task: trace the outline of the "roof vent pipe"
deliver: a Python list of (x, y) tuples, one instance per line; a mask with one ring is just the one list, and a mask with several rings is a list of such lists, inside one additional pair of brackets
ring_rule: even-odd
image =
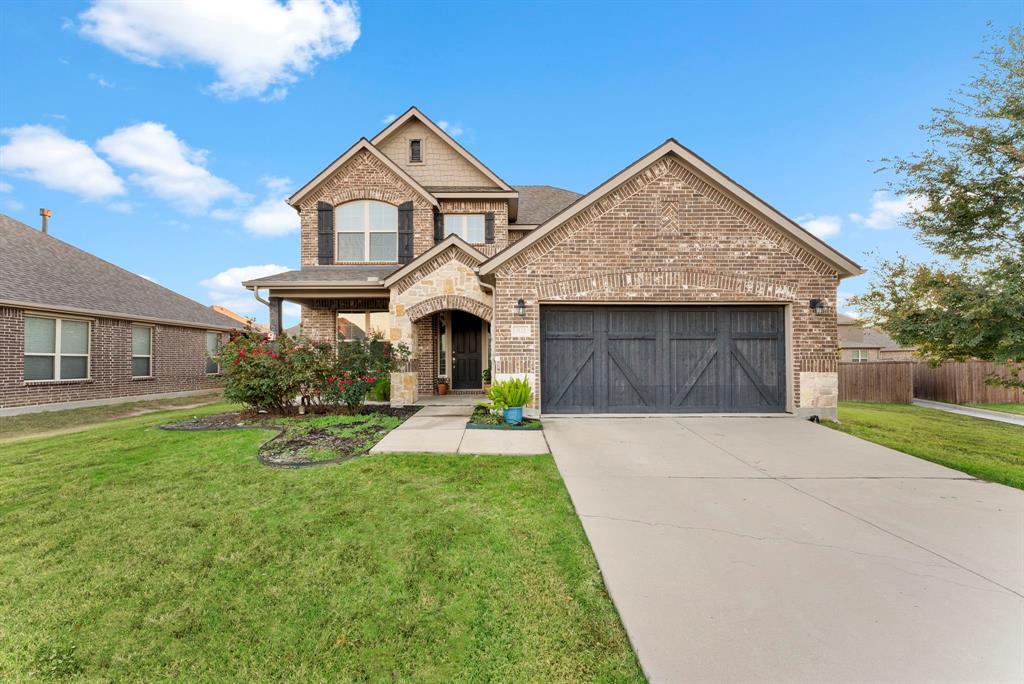
[(48, 235), (48, 223), (49, 219), (52, 215), (52, 211), (47, 208), (40, 208), (39, 213), (41, 217), (41, 232)]

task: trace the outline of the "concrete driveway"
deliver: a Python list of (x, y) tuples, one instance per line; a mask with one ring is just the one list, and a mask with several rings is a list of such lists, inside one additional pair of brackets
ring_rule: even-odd
[(545, 418), (545, 434), (646, 675), (654, 682), (1024, 682), (1024, 491), (972, 479), (967, 475), (795, 418)]

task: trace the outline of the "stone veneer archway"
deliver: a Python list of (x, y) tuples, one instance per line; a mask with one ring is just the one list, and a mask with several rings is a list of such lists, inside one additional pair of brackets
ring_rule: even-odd
[(405, 314), (414, 322), (428, 315), (442, 311), (455, 309), (467, 312), (489, 322), (492, 317), (492, 308), (481, 302), (462, 295), (442, 295), (428, 299), (407, 309)]

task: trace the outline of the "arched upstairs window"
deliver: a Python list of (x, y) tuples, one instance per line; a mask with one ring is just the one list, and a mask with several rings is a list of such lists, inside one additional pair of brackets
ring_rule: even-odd
[(383, 202), (371, 200), (358, 200), (339, 205), (335, 211), (335, 219), (337, 262), (377, 262), (396, 263), (398, 259), (397, 249), (398, 211), (397, 207)]

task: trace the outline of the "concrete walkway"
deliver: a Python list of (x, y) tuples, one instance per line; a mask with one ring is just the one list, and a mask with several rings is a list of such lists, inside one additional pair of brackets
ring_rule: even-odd
[(654, 682), (1024, 682), (1024, 492), (978, 479), (796, 418), (681, 418), (545, 419), (545, 431), (556, 461), (596, 555), (607, 586), (647, 676)]
[(415, 452), (475, 454), (487, 455), (521, 455), (548, 454), (549, 449), (542, 430), (530, 431), (465, 429), (466, 424), (475, 406), (475, 402), (468, 405), (454, 403), (426, 406), (393, 430), (371, 449), (371, 453)]
[(919, 406), (984, 419), (1024, 426), (1024, 415), (1013, 414), (1006, 412), (984, 409), (921, 399), (913, 399), (913, 404)]

